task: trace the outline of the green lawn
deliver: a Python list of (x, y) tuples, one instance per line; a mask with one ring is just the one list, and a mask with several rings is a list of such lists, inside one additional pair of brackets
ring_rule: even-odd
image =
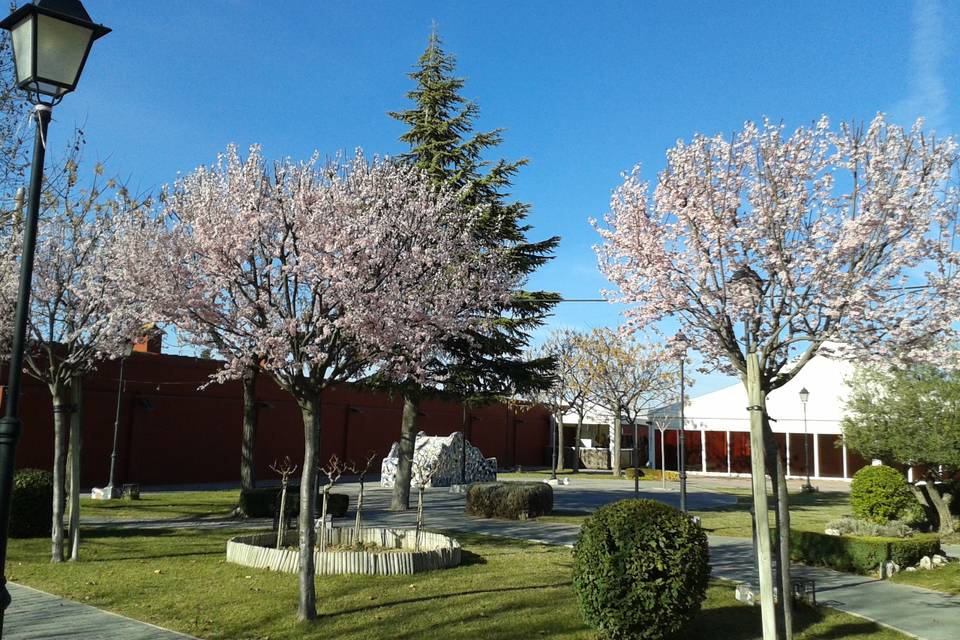
[(88, 498), (81, 498), (81, 513), (83, 517), (94, 519), (181, 519), (211, 517), (228, 517), (239, 503), (239, 490), (220, 490), (218, 491), (197, 491), (141, 493), (140, 500), (95, 500)]
[[(317, 578), (319, 621), (311, 626), (294, 623), (298, 579), (293, 575), (252, 569), (224, 563), (225, 540), (235, 532), (201, 530), (89, 530), (85, 532), (80, 562), (50, 565), (48, 539), (10, 541), (8, 571), (10, 580), (203, 638), (243, 639), (324, 638), (371, 640), (391, 638), (470, 638), (501, 639), (528, 638), (585, 639), (595, 637), (580, 619), (571, 583), (571, 550), (560, 548), (475, 535), (455, 534), (464, 545), (465, 564), (454, 569), (404, 577), (343, 576)], [(733, 600), (731, 584), (714, 582), (704, 608), (685, 638), (739, 640), (760, 637), (759, 609), (743, 606)], [(834, 610), (802, 608), (799, 639), (828, 638), (895, 640), (904, 636)]]
[[(823, 531), (826, 524), (850, 512), (849, 501), (849, 494), (844, 492), (827, 492), (805, 493), (798, 492), (790, 495), (791, 528), (807, 530)], [(750, 510), (752, 499), (748, 490), (725, 491), (737, 497), (736, 503), (718, 509), (691, 511), (690, 514), (701, 517), (701, 524), (709, 534), (736, 537), (750, 537), (752, 533)], [(588, 512), (556, 510), (553, 514), (539, 518), (540, 521), (570, 524), (580, 524), (589, 514)], [(770, 525), (775, 524), (771, 512)]]
[(960, 595), (960, 563), (954, 562), (949, 565), (931, 570), (920, 570), (913, 572), (901, 572), (892, 577), (892, 581), (943, 592), (955, 595)]

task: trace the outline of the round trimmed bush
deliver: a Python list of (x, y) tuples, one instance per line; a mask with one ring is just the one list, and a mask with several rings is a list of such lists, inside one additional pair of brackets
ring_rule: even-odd
[(9, 536), (17, 538), (45, 537), (51, 534), (53, 510), (52, 506), (53, 492), (53, 480), (51, 472), (35, 469), (21, 469), (15, 471), (11, 502), (9, 529)]
[(607, 640), (633, 639), (652, 640), (674, 637), (699, 610), (705, 596), (710, 572), (707, 538), (701, 527), (680, 511), (656, 501), (642, 499), (619, 501), (603, 506), (584, 522), (574, 549), (574, 585), (583, 617)]
[(903, 475), (894, 468), (884, 465), (864, 467), (855, 473), (851, 481), (850, 502), (855, 517), (881, 524), (908, 514), (913, 515), (917, 501), (912, 494)]

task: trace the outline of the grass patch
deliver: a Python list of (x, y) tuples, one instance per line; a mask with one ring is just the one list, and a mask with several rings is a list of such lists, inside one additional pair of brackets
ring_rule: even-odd
[[(426, 640), (456, 637), (509, 640), (515, 638), (593, 639), (596, 635), (581, 622), (571, 584), (571, 549), (476, 535), (454, 533), (464, 546), (464, 564), (458, 568), (409, 576), (354, 576), (317, 578), (319, 622), (300, 626), (294, 620), (297, 598), (297, 576), (225, 564), (225, 540), (241, 531), (185, 530), (89, 530), (85, 531), (80, 562), (50, 565), (48, 539), (10, 540), (8, 573), (11, 580), (138, 619), (208, 639), (252, 639), (337, 638), (341, 640), (372, 640), (392, 638), (422, 638)], [(712, 582), (704, 608), (685, 637), (691, 640), (744, 640), (760, 636), (759, 609), (735, 602), (731, 583)], [(866, 640), (902, 640), (904, 636), (839, 612), (822, 608), (800, 610), (798, 639), (851, 638)]]
[(140, 500), (95, 500), (88, 498), (81, 498), (81, 513), (83, 517), (94, 519), (127, 519), (150, 520), (181, 519), (207, 517), (229, 517), (239, 502), (239, 490), (219, 490), (217, 491), (196, 491), (141, 493)]
[(930, 570), (920, 570), (913, 572), (901, 572), (890, 578), (891, 581), (914, 586), (920, 587), (955, 595), (960, 595), (960, 563), (954, 561), (948, 565)]

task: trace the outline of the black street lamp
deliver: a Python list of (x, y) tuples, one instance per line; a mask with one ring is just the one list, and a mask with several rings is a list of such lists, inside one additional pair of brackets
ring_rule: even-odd
[(93, 41), (109, 33), (110, 29), (93, 23), (79, 0), (39, 0), (18, 9), (0, 23), (0, 28), (11, 31), (17, 86), (27, 92), (35, 106), (33, 112), (37, 125), (30, 183), (29, 206), (24, 226), (20, 276), (9, 370), (8, 391), (5, 415), (0, 421), (0, 571), (0, 634), (2, 634), (3, 613), (11, 601), (6, 585), (5, 567), (15, 451), (21, 430), (19, 405), (27, 322), (47, 131), (53, 107), (68, 93), (75, 89)]
[(805, 387), (800, 390), (799, 395), (803, 407), (804, 427), (804, 466), (806, 473), (806, 483), (800, 488), (804, 492), (812, 492), (816, 489), (810, 484), (810, 473), (808, 452), (809, 446), (808, 440), (807, 417), (807, 404), (810, 394)]
[(104, 490), (104, 497), (107, 499), (116, 499), (122, 497), (122, 492), (116, 485), (116, 464), (118, 457), (118, 437), (121, 402), (124, 379), (124, 366), (126, 359), (132, 355), (133, 349), (133, 342), (128, 342), (125, 346), (123, 353), (120, 359), (120, 372), (118, 385), (112, 450), (110, 461), (109, 482), (107, 486)]

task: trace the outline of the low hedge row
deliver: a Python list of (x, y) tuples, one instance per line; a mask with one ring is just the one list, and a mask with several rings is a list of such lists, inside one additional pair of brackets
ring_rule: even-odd
[[(267, 518), (277, 516), (280, 508), (280, 488), (257, 488), (250, 490), (242, 490), (240, 496), (240, 508), (247, 517)], [(349, 506), (349, 496), (346, 494), (330, 493), (328, 503), (328, 513), (336, 517), (341, 517), (347, 514)], [(288, 487), (285, 509), (287, 518), (297, 516), (299, 512), (299, 487)], [(317, 516), (322, 506), (322, 493), (318, 493)]]
[[(661, 481), (663, 477), (663, 471), (659, 469), (639, 468), (636, 471), (641, 480), (650, 481)], [(679, 472), (668, 470), (665, 472), (667, 481), (675, 481), (679, 480)], [(626, 479), (634, 479), (635, 468), (629, 467), (624, 470)]]
[(841, 571), (865, 574), (875, 571), (881, 563), (891, 560), (902, 567), (917, 564), (923, 556), (938, 553), (941, 548), (940, 538), (934, 535), (919, 535), (909, 538), (864, 537), (854, 536), (834, 536), (812, 531), (791, 530), (791, 559), (804, 564), (830, 567)]
[(530, 518), (551, 513), (553, 506), (553, 488), (544, 482), (494, 482), (492, 483), (474, 483), (469, 486), (466, 495), (466, 513), (488, 518), (493, 517), (509, 519), (519, 519)]
[(35, 469), (21, 469), (15, 471), (10, 507), (9, 536), (15, 538), (45, 537), (50, 535), (52, 526), (53, 508), (52, 504), (53, 494), (53, 480), (51, 472)]

